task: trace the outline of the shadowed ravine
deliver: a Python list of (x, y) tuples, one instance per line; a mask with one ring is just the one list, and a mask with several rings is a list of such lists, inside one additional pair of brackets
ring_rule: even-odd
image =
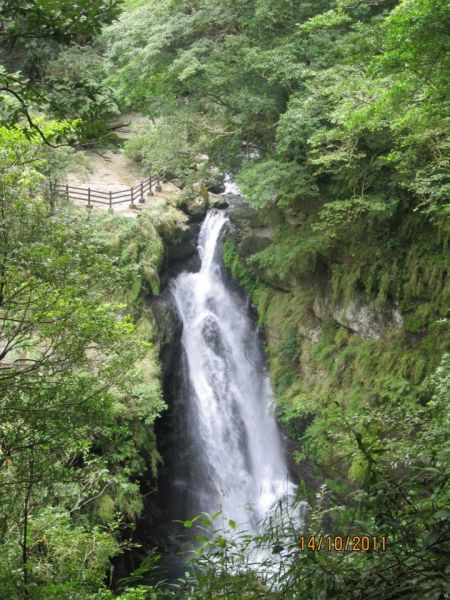
[(292, 490), (279, 432), (273, 414), (273, 397), (255, 324), (249, 315), (245, 301), (227, 282), (221, 261), (222, 239), (228, 220), (224, 212), (213, 210), (208, 213), (199, 235), (200, 270), (195, 273), (183, 272), (174, 279), (171, 288), (183, 325), (180, 383), (175, 394), (175, 402), (180, 409), (176, 418), (176, 439), (183, 442), (183, 448), (178, 448), (175, 470), (174, 493), (177, 497), (177, 503), (189, 518), (203, 511), (212, 513), (221, 510), (225, 524), (229, 518), (246, 527), (251, 532), (256, 532), (261, 518), (275, 502)]

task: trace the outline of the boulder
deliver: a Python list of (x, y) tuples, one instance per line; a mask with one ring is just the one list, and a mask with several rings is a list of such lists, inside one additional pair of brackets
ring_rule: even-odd
[(263, 228), (264, 224), (258, 211), (248, 206), (241, 206), (229, 209), (228, 214), (230, 220), (236, 228), (239, 237), (249, 230), (259, 228)]
[(169, 262), (182, 260), (188, 258), (196, 252), (197, 245), (196, 240), (191, 228), (187, 223), (182, 225), (179, 225), (175, 234), (168, 244), (168, 258)]
[(225, 197), (221, 195), (215, 194), (211, 192), (209, 192), (208, 196), (208, 202), (209, 208), (222, 209), (227, 208), (229, 205)]
[(189, 217), (191, 222), (197, 222), (202, 220), (205, 216), (208, 209), (208, 203), (203, 196), (200, 195), (189, 198), (183, 200), (182, 209)]

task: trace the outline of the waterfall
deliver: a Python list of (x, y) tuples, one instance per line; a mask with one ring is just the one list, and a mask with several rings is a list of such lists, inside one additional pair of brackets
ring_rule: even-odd
[(228, 195), (228, 194), (232, 195), (241, 196), (241, 191), (235, 181), (233, 177), (229, 174), (228, 173), (225, 177), (224, 182), (224, 195)]
[(176, 485), (186, 511), (191, 517), (204, 511), (211, 513), (221, 510), (225, 524), (231, 518), (251, 532), (258, 532), (258, 522), (277, 500), (292, 491), (280, 436), (273, 414), (273, 396), (255, 323), (249, 313), (245, 299), (228, 281), (221, 262), (222, 238), (228, 222), (226, 215), (219, 210), (210, 210), (200, 231), (198, 247), (201, 263), (199, 272), (182, 272), (170, 285), (183, 325), (181, 371), (176, 404), (182, 408), (178, 415), (178, 432), (184, 447), (179, 454)]

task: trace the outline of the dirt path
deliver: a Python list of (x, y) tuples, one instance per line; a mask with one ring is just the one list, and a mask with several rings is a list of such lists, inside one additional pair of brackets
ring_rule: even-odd
[(76, 174), (69, 175), (68, 180), (69, 185), (76, 185), (84, 187), (89, 187), (101, 191), (119, 191), (134, 186), (138, 183), (146, 178), (138, 163), (128, 158), (121, 152), (113, 152), (109, 150), (101, 153), (90, 151), (86, 153), (90, 172), (84, 176)]
[[(89, 151), (84, 154), (87, 156), (89, 172), (85, 174), (73, 173), (68, 176), (67, 181), (69, 186), (81, 187), (104, 192), (113, 192), (125, 190), (135, 186), (147, 177), (138, 163), (128, 157), (121, 151)], [(149, 205), (153, 198), (161, 197), (167, 198), (180, 191), (171, 184), (163, 184), (161, 193), (154, 196), (145, 196), (145, 203), (139, 205), (137, 209), (129, 209), (129, 201), (114, 206), (114, 212), (124, 216), (135, 218), (139, 212), (139, 209)], [(139, 115), (134, 113), (130, 115), (124, 115), (120, 121), (125, 123), (134, 122), (139, 119)], [(120, 137), (125, 138), (129, 135), (129, 128), (125, 126), (120, 133)], [(94, 203), (94, 210), (108, 210), (108, 206)], [(75, 206), (86, 207), (86, 202), (80, 201), (74, 201)]]
[[(141, 181), (146, 178), (142, 170), (136, 162), (128, 158), (121, 152), (113, 152), (109, 150), (100, 152), (90, 151), (86, 153), (88, 161), (89, 173), (81, 175), (77, 173), (70, 174), (67, 178), (68, 185), (78, 187), (86, 188), (90, 187), (93, 190), (105, 192), (126, 190), (137, 185)], [(138, 215), (137, 211), (129, 208), (129, 202), (125, 202), (114, 206), (114, 212), (123, 216), (134, 217)], [(108, 206), (100, 204), (94, 204), (93, 210), (107, 210)], [(85, 207), (87, 202), (79, 200), (73, 200), (74, 204), (81, 207)], [(146, 202), (140, 206), (143, 206), (148, 203), (150, 197), (146, 196)]]

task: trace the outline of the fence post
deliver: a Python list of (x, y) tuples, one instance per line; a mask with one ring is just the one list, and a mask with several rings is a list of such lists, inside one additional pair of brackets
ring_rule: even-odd
[(49, 194), (50, 206), (51, 214), (53, 214), (55, 209), (56, 201), (56, 196), (57, 192), (56, 188), (56, 184), (52, 184), (51, 180), (49, 180)]
[(144, 194), (144, 185), (142, 181), (141, 180), (140, 187), (140, 195), (139, 202), (141, 203), (145, 203)]
[(88, 209), (92, 209), (93, 207), (91, 203), (91, 189), (92, 188), (88, 187), (88, 203), (87, 207)]
[(109, 210), (112, 214), (113, 211), (112, 204), (112, 193), (110, 189), (109, 194)]
[(155, 189), (157, 192), (161, 192), (161, 186), (160, 175), (158, 172), (157, 177), (157, 184), (155, 188)]
[(68, 202), (70, 198), (69, 197), (69, 187), (67, 183), (66, 188), (66, 196)]
[(130, 209), (135, 209), (136, 207), (134, 203), (134, 189), (135, 188), (131, 187), (131, 202), (129, 206)]
[(153, 196), (152, 183), (152, 178), (150, 174), (149, 179), (149, 195), (152, 196)]

